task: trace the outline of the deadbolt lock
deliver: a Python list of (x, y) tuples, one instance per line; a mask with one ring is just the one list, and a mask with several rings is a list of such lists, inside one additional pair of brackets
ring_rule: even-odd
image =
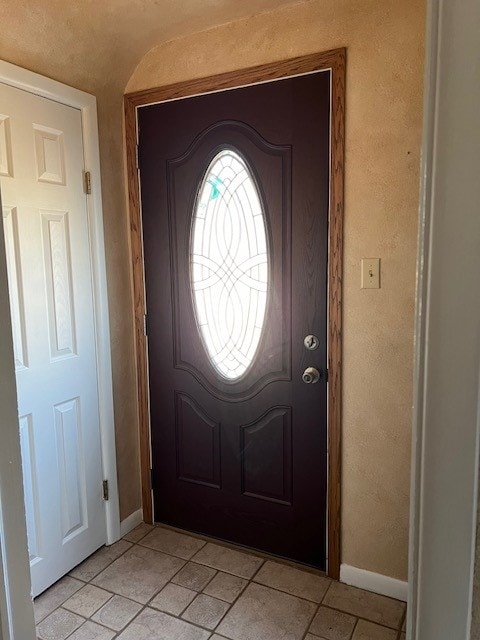
[(317, 336), (313, 335), (307, 335), (304, 339), (304, 345), (307, 350), (311, 351), (316, 350), (319, 346), (319, 340)]

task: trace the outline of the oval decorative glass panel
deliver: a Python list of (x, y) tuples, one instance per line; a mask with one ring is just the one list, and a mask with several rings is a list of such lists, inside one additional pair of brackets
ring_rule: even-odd
[(269, 279), (265, 215), (255, 182), (245, 160), (233, 149), (225, 149), (216, 155), (208, 167), (199, 189), (194, 211), (190, 246), (191, 284), (197, 322), (210, 361), (217, 373), (227, 380), (234, 381), (242, 377), (252, 364), (261, 338), (265, 317)]

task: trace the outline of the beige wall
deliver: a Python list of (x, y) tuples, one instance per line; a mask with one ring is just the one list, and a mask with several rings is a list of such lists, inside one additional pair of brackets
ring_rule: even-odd
[[(122, 133), (122, 92), (137, 62), (141, 61), (126, 87), (130, 91), (341, 46), (348, 47), (345, 244), (344, 439), (343, 510), (343, 562), (402, 579), (406, 579), (407, 554), (413, 311), (424, 26), (424, 0), (312, 0), (160, 44), (140, 61), (144, 52), (167, 38), (204, 28), (210, 10), (212, 23), (238, 17), (238, 2), (223, 0), (186, 1), (178, 18), (178, 2), (151, 3), (139, 0), (129, 2), (77, 3), (3, 0), (0, 6), (0, 57), (94, 94), (98, 97), (107, 262), (111, 316), (117, 449), (122, 519), (140, 507), (140, 498), (128, 232), (123, 185)], [(359, 258), (382, 257), (382, 290), (360, 291)], [(269, 0), (251, 0), (241, 3), (247, 13), (285, 3)]]
[[(344, 301), (344, 420), (342, 562), (404, 580), (407, 576), (407, 565), (414, 296), (423, 76), (424, 4), (421, 0), (381, 0), (369, 2), (326, 0), (308, 2), (162, 44), (144, 57), (127, 85), (128, 92), (342, 46), (347, 46), (346, 166)], [(359, 260), (363, 257), (382, 258), (382, 289), (360, 290)]]

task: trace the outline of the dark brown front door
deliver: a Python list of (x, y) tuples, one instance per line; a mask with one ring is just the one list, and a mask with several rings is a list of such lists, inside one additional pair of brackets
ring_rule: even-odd
[[(326, 541), (327, 347), (327, 253), (329, 188), (330, 72), (313, 74), (139, 108), (139, 153), (147, 299), (154, 508), (155, 520), (325, 568)], [(309, 383), (315, 373), (303, 375), (309, 367), (319, 370), (320, 379)]]

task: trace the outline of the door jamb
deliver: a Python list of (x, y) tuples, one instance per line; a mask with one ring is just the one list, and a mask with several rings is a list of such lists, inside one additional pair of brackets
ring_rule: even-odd
[(328, 445), (327, 457), (328, 477), (327, 510), (327, 573), (331, 578), (339, 579), (340, 570), (341, 516), (341, 462), (342, 360), (342, 272), (344, 185), (345, 74), (346, 68), (346, 50), (342, 48), (267, 64), (208, 77), (145, 90), (124, 95), (124, 103), (128, 200), (130, 217), (131, 251), (133, 275), (138, 406), (143, 513), (145, 522), (151, 523), (153, 519), (151, 476), (151, 450), (149, 412), (147, 347), (144, 324), (146, 309), (145, 294), (142, 224), (137, 153), (138, 138), (137, 125), (137, 108), (141, 106), (285, 78), (329, 69), (332, 75), (331, 92), (331, 160), (329, 228), (328, 287)]
[(97, 373), (98, 377), (99, 412), (103, 477), (109, 482), (109, 498), (105, 505), (107, 544), (111, 544), (120, 538), (120, 521), (116, 458), (110, 336), (104, 237), (97, 111), (96, 98), (92, 95), (4, 61), (0, 60), (0, 83), (5, 84), (77, 109), (81, 112), (85, 168), (91, 174), (91, 194), (86, 197), (91, 250), (91, 254), (95, 323)]

